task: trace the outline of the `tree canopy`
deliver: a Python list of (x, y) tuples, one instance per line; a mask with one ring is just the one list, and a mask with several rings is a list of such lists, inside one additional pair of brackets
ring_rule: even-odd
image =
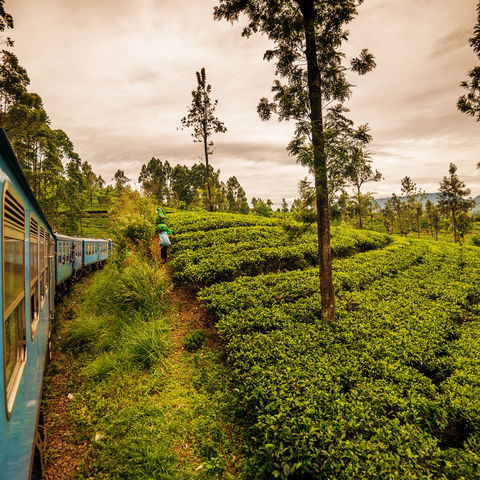
[[(276, 75), (286, 82), (275, 79), (272, 89), (274, 96), (272, 101), (262, 97), (257, 110), (262, 119), (269, 119), (274, 112), (282, 120), (292, 120), (296, 122), (294, 137), (288, 147), (290, 153), (298, 154), (307, 148), (312, 150), (311, 170), (314, 176), (315, 183), (320, 289), (322, 305), (322, 319), (332, 322), (335, 318), (335, 305), (331, 261), (328, 170), (328, 159), (323, 109), (332, 103), (342, 103), (350, 97), (352, 85), (347, 81), (342, 45), (348, 38), (348, 31), (343, 27), (356, 17), (358, 6), (363, 2), (355, 0), (341, 0), (334, 2), (323, 0), (220, 0), (214, 11), (214, 19), (225, 19), (231, 22), (246, 19), (243, 35), (247, 37), (258, 32), (264, 33), (274, 44), (274, 48), (267, 50), (263, 59), (275, 61)], [(349, 69), (363, 75), (375, 66), (373, 56), (366, 50), (362, 50), (357, 58), (351, 60)]]
[(187, 116), (183, 117), (181, 121), (183, 128), (193, 128), (192, 136), (195, 142), (202, 142), (204, 146), (205, 172), (206, 176), (207, 191), (210, 211), (214, 209), (210, 181), (209, 155), (213, 154), (213, 142), (211, 138), (214, 133), (223, 133), (227, 130), (224, 124), (214, 114), (218, 101), (211, 99), (212, 86), (206, 82), (206, 72), (204, 66), (200, 72), (196, 71), (197, 89), (192, 91), (192, 102), (189, 108)]
[[(480, 121), (480, 64), (467, 73), (468, 79), (460, 83), (467, 91), (467, 93), (460, 97), (457, 102), (457, 106), (459, 110), (475, 118), (477, 122)], [(474, 35), (469, 39), (469, 44), (480, 61), (480, 1), (479, 1), (476, 8), (477, 16), (477, 22), (474, 28)]]

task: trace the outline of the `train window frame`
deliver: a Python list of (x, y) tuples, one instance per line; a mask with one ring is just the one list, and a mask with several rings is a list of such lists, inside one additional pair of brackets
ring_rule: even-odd
[[(30, 331), (32, 342), (34, 339), (39, 319), (39, 259), (39, 240), (40, 226), (37, 218), (32, 214), (30, 214), (29, 229), (29, 269), (30, 299)], [(32, 270), (32, 247), (31, 249), (33, 243), (36, 243), (35, 262), (36, 266), (35, 277), (31, 278)], [(36, 234), (34, 238), (32, 232), (32, 226), (36, 225)], [(32, 237), (36, 241), (32, 242)]]
[[(25, 231), (26, 215), (24, 203), (9, 182), (5, 181), (3, 186), (2, 199), (1, 225), (2, 229), (2, 317), (3, 342), (2, 349), (4, 367), (3, 375), (6, 414), (7, 420), (10, 420), (25, 367), (27, 359), (26, 306), (25, 307), (26, 295), (26, 264)], [(6, 255), (5, 249), (6, 243), (6, 238), (20, 240), (22, 248), (22, 281), (23, 291), (18, 294), (10, 303), (6, 309), (5, 261)], [(16, 356), (15, 365), (11, 373), (10, 377), (7, 382), (7, 367), (6, 324), (8, 319), (15, 313), (17, 317), (16, 336)], [(20, 234), (19, 223), (14, 227), (6, 225), (6, 202), (7, 196), (10, 196), (9, 202), (15, 206), (14, 210), (21, 206), (19, 210), (23, 215), (23, 228)], [(17, 213), (18, 219), (22, 216)], [(11, 218), (8, 223), (12, 223)], [(17, 202), (16, 206), (13, 202)]]
[(45, 279), (45, 267), (46, 269), (45, 260), (45, 252), (46, 248), (45, 241), (45, 234), (46, 230), (44, 226), (40, 225), (39, 229), (40, 243), (40, 253), (39, 251), (40, 259), (40, 267), (39, 271), (40, 283), (39, 287), (40, 287), (39, 291), (40, 303), (40, 309), (43, 310), (46, 296)]
[(49, 289), (49, 270), (50, 272), (49, 256), (50, 234), (49, 234), (47, 229), (45, 229), (45, 295), (46, 299), (48, 297)]

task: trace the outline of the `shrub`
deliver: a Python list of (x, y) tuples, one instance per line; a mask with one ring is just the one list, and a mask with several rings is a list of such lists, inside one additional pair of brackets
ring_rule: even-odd
[(188, 333), (186, 336), (183, 344), (184, 348), (191, 352), (194, 352), (200, 349), (205, 342), (206, 338), (205, 334), (203, 330), (195, 330)]
[(480, 236), (479, 234), (475, 234), (471, 237), (473, 245), (480, 247)]
[(120, 271), (111, 288), (112, 302), (116, 307), (128, 312), (142, 309), (146, 311), (165, 311), (167, 306), (168, 300), (169, 285), (166, 273), (153, 263), (149, 264), (142, 260), (138, 256), (132, 255), (126, 260), (124, 269)]
[(257, 248), (238, 224), (234, 235), (226, 226), (229, 219), (223, 218), (218, 240), (205, 248), (209, 233), (199, 235), (201, 246), (188, 234), (179, 240), (176, 275), (197, 285), (214, 284), (199, 292), (198, 298), (216, 316), (218, 332), (225, 343), (234, 384), (236, 412), (246, 430), (249, 469), (244, 478), (318, 479), (451, 478), (479, 478), (480, 412), (478, 376), (480, 265), (478, 249), (436, 242), (405, 240), (346, 228), (332, 229), (333, 268), (336, 293), (337, 319), (333, 325), (324, 325), (320, 319), (320, 297), (318, 293), (318, 271), (314, 268), (299, 270), (311, 260), (309, 242), (315, 247), (313, 236), (304, 235), (296, 241), (298, 257), (282, 268), (291, 268), (298, 259), (298, 270), (239, 277), (243, 275), (264, 273), (275, 262), (283, 261), (296, 249), (276, 243), (280, 238), (262, 236), (262, 246)]

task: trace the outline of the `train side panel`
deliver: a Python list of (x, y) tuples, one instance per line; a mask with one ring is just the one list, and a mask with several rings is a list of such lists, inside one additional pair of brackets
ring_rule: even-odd
[(30, 190), (3, 132), (0, 133), (0, 190), (2, 194), (0, 206), (1, 219), (0, 226), (1, 243), (0, 260), (2, 267), (2, 281), (0, 285), (0, 305), (2, 317), (2, 327), (0, 331), (0, 341), (2, 352), (0, 359), (0, 479), (28, 479), (31, 467), (32, 452), (41, 397), (41, 391), (49, 333), (49, 319), (52, 308), (53, 271), (49, 248), (53, 234)]
[(104, 239), (100, 240), (100, 247), (99, 260), (103, 262), (104, 261), (108, 259), (109, 253), (109, 242), (107, 239), (103, 240)]
[(71, 237), (55, 233), (56, 257), (56, 284), (59, 285), (76, 273), (80, 271), (83, 265), (82, 252), (83, 252), (82, 245), (82, 239), (75, 237)]
[(84, 238), (84, 265), (87, 266), (93, 265), (99, 262), (98, 244), (98, 240), (91, 238)]

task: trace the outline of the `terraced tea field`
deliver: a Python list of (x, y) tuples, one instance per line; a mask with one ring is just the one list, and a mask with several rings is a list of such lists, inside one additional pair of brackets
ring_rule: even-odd
[(235, 408), (237, 420), (247, 429), (247, 478), (346, 479), (467, 479), (480, 478), (480, 248), (396, 237), (344, 228), (332, 228), (333, 265), (337, 307), (337, 322), (329, 327), (321, 322), (315, 235), (307, 234), (293, 239), (276, 221), (242, 215), (176, 213), (167, 218), (175, 235), (172, 264), (175, 282), (196, 287), (200, 301), (214, 315), (219, 334), (225, 345), (236, 393)]

